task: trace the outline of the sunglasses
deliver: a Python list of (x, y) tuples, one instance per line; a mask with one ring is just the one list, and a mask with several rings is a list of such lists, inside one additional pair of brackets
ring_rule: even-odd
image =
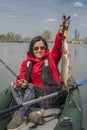
[(39, 46), (41, 47), (35, 46), (37, 47), (33, 47), (34, 52), (35, 51), (38, 51), (40, 49), (41, 50), (45, 50), (47, 48), (44, 46)]

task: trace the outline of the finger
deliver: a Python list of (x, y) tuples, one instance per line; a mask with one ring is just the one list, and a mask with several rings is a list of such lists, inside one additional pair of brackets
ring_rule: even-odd
[(28, 85), (28, 81), (26, 80), (24, 80), (24, 82), (27, 86)]
[(25, 86), (21, 85), (21, 88), (27, 88)]
[(64, 14), (62, 18), (64, 20), (66, 20), (66, 16)]
[(26, 88), (26, 84), (24, 83), (22, 83), (21, 86), (21, 88)]
[(17, 81), (19, 82), (23, 82), (24, 79), (20, 79), (20, 80)]
[(65, 22), (65, 26), (68, 26), (70, 24), (70, 20), (68, 20)]
[(69, 15), (67, 19), (70, 19), (72, 17), (70, 16)]

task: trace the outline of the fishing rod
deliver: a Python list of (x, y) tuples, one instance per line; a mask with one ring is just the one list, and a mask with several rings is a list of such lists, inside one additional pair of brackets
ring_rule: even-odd
[(0, 62), (12, 73), (18, 80), (20, 78), (7, 66), (0, 58)]
[[(68, 86), (76, 86), (77, 87), (82, 86), (87, 84), (87, 79), (84, 80), (77, 84), (71, 84)], [(7, 66), (0, 58), (0, 62), (13, 74), (17, 79), (21, 79)]]

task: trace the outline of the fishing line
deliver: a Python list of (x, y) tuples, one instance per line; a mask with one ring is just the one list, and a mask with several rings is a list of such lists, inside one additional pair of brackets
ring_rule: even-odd
[(21, 79), (8, 67), (0, 58), (0, 62), (12, 73), (17, 79)]

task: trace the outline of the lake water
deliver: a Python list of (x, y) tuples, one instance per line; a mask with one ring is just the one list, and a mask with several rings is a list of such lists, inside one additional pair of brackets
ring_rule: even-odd
[[(27, 52), (29, 47), (29, 43), (0, 43), (0, 60), (1, 60), (17, 75), (19, 73), (19, 69), (22, 61), (26, 58), (26, 52)], [(74, 76), (77, 82), (77, 83), (81, 83), (79, 82), (85, 79), (87, 79), (87, 45), (83, 45), (77, 44), (79, 45), (69, 45), (70, 47), (71, 57), (70, 62), (72, 67), (72, 71), (71, 69), (70, 74)], [(0, 64), (0, 91), (8, 86), (9, 86), (9, 84), (13, 81), (15, 81), (16, 77), (1, 63)], [(83, 108), (83, 128), (87, 129), (87, 122), (86, 124), (87, 116), (87, 88), (86, 86), (82, 86), (78, 89), (80, 89), (81, 96)], [(51, 49), (52, 48), (52, 44), (49, 44), (49, 48)], [(59, 68), (61, 68), (61, 64), (60, 63)]]

